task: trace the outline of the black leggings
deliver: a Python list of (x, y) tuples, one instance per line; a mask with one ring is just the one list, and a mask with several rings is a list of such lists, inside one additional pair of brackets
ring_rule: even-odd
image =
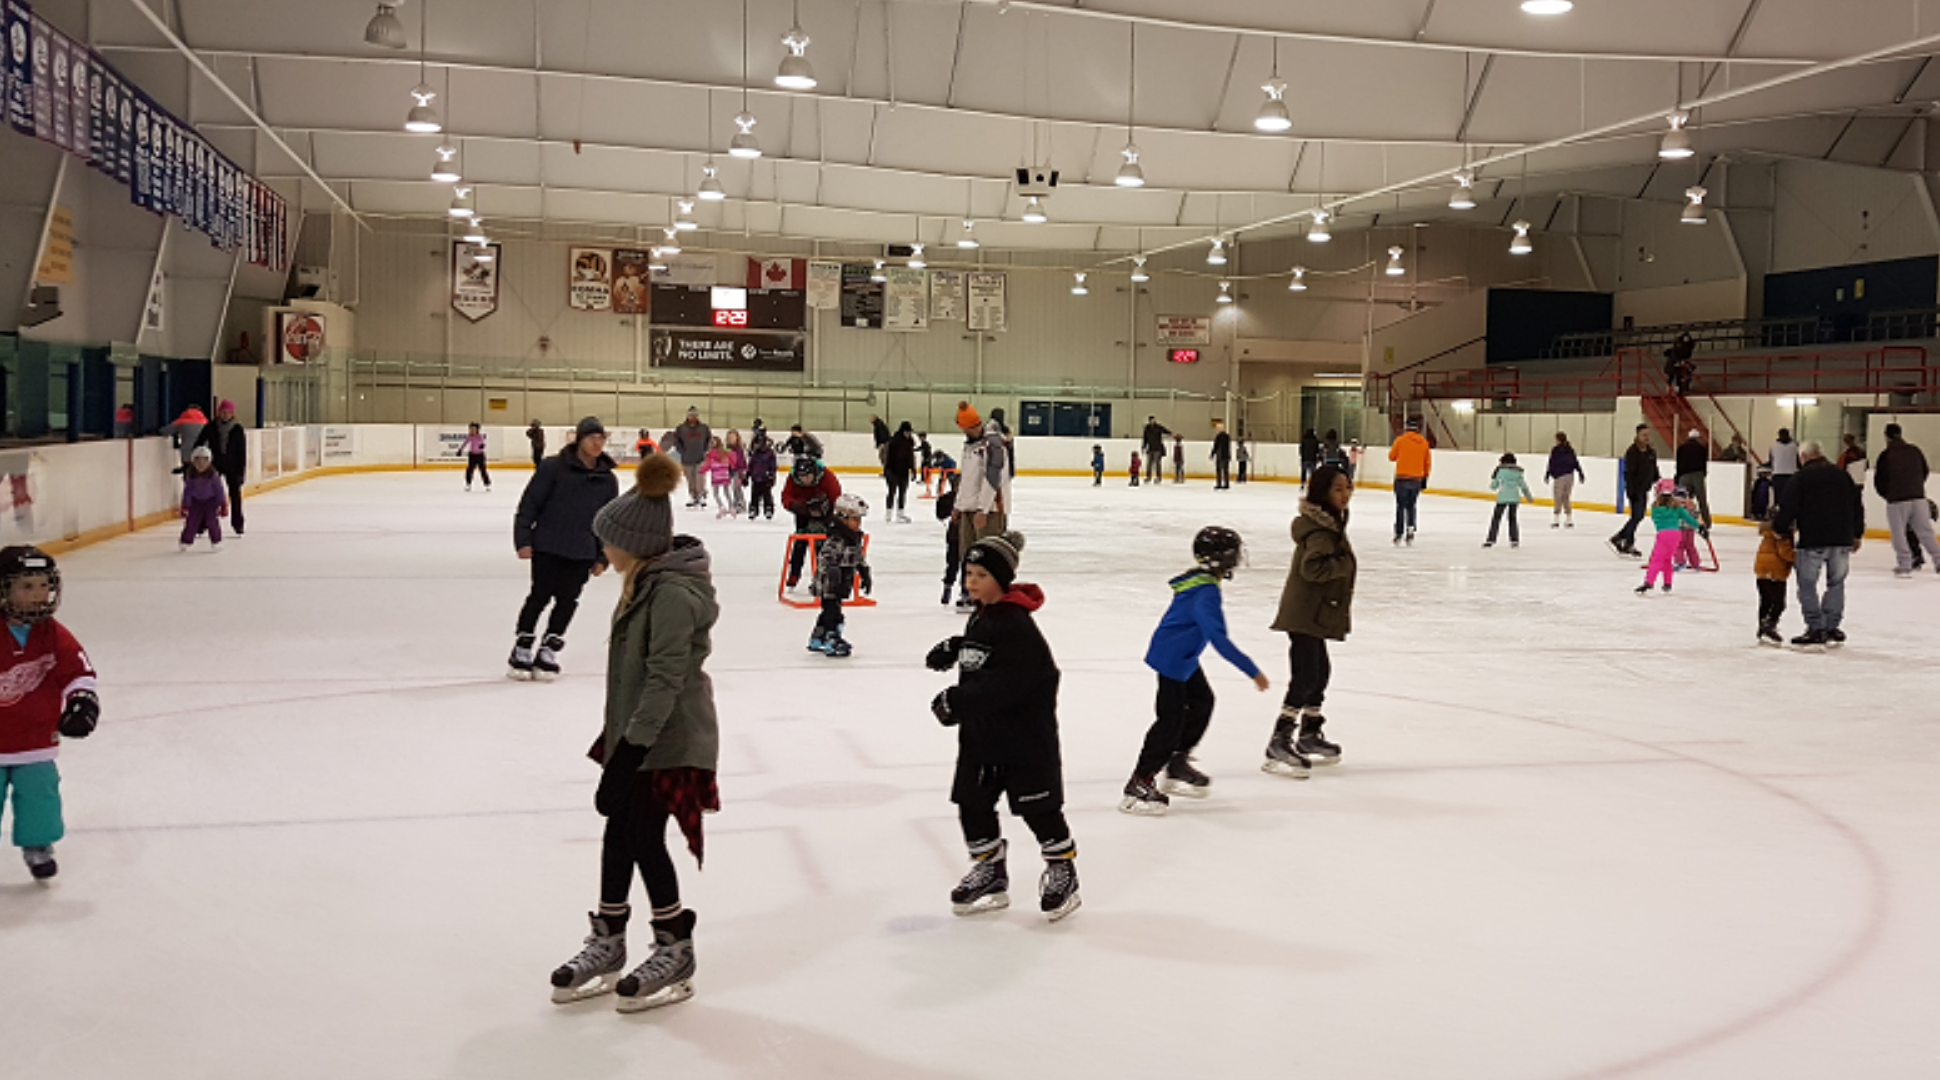
[(1202, 669), (1196, 669), (1186, 682), (1159, 676), (1156, 704), (1156, 718), (1148, 731), (1135, 768), (1136, 776), (1153, 777), (1173, 754), (1189, 752), (1202, 740), (1209, 725), (1216, 698)]
[(1290, 631), (1290, 685), (1282, 703), (1287, 709), (1321, 708), (1331, 675), (1331, 668), (1326, 639)]
[(765, 511), (766, 516), (772, 517), (775, 511), (775, 504), (773, 496), (774, 478), (751, 481), (748, 509), (751, 518)]
[(628, 904), (633, 873), (636, 867), (645, 885), (651, 905), (657, 911), (678, 907), (680, 903), (679, 882), (665, 839), (668, 816), (645, 791), (647, 773), (640, 773), (638, 781), (640, 786), (623, 812), (607, 819), (602, 842), (600, 903), (604, 906), (619, 906)]
[(1776, 625), (1784, 614), (1786, 607), (1786, 595), (1787, 589), (1785, 581), (1759, 578), (1756, 583), (1759, 599), (1759, 620), (1761, 625)]
[(887, 488), (887, 503), (886, 510), (906, 510), (908, 488), (911, 480), (907, 473), (892, 473), (884, 475)]
[(540, 616), (550, 603), (552, 608), (547, 627), (548, 635), (563, 635), (570, 624), (576, 611), (581, 593), (589, 578), (594, 565), (591, 560), (576, 560), (544, 552), (534, 551), (531, 558), (531, 588), (518, 617), (517, 632), (522, 635), (535, 633)]
[(467, 456), (466, 475), (466, 485), (469, 487), (473, 481), (474, 470), (480, 476), (487, 487), (491, 486), (491, 481), (487, 467), (486, 455), (479, 453), (474, 453)]
[(230, 522), (237, 534), (242, 534), (244, 527), (243, 494), (244, 480), (241, 475), (224, 477), (228, 493), (231, 511)]

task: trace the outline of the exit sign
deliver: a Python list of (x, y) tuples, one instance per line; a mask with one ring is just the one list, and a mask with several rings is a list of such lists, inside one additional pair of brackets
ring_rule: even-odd
[(1192, 348), (1177, 348), (1169, 351), (1168, 356), (1169, 362), (1181, 364), (1190, 364), (1197, 363), (1200, 358), (1200, 350)]

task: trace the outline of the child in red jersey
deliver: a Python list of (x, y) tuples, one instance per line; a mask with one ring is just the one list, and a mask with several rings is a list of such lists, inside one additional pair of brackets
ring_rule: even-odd
[(13, 815), (12, 836), (35, 880), (49, 884), (58, 872), (52, 846), (64, 836), (56, 757), (61, 738), (83, 739), (94, 731), (99, 713), (94, 670), (77, 640), (53, 617), (60, 604), (60, 577), (54, 559), (34, 547), (12, 546), (0, 550), (0, 615), (4, 615), (9, 635), (0, 641), (0, 810), (10, 794)]

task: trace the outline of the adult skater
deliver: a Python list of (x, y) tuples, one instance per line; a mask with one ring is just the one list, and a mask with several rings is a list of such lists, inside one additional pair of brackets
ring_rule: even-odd
[(1322, 707), (1332, 671), (1326, 641), (1344, 639), (1351, 630), (1351, 609), (1358, 563), (1345, 531), (1353, 485), (1343, 471), (1331, 466), (1320, 466), (1312, 476), (1291, 528), (1296, 549), (1272, 629), (1287, 633), (1290, 644), (1290, 684), (1266, 751), (1262, 771), (1295, 779), (1306, 779), (1313, 764), (1337, 764), (1342, 748), (1324, 738)]
[(237, 418), (233, 401), (225, 400), (218, 403), (216, 422), (204, 426), (195, 444), (208, 447), (212, 454), (212, 466), (222, 478), (227, 490), (230, 523), (237, 537), (244, 534), (243, 487), (247, 477), (248, 451), (246, 431)]
[(1008, 425), (1003, 407), (997, 407), (990, 410), (989, 421), (1003, 437), (1007, 471), (1011, 478), (1015, 476), (1017, 460), (1015, 446), (1015, 435)]
[[(960, 481), (954, 506), (954, 519), (959, 532), (959, 549), (967, 554), (978, 540), (1005, 532), (1011, 509), (1011, 479), (1007, 468), (1006, 447), (1001, 433), (981, 419), (975, 409), (966, 403), (960, 409), (956, 421), (966, 440), (960, 467)], [(969, 606), (960, 600), (959, 610), (969, 611)]]
[[(559, 672), (558, 656), (588, 577), (602, 573), (607, 565), (591, 526), (596, 513), (618, 494), (613, 461), (604, 451), (607, 434), (599, 419), (587, 416), (578, 423), (572, 440), (557, 455), (544, 460), (526, 485), (514, 518), (514, 543), (519, 559), (531, 561), (531, 587), (517, 620), (515, 646), (508, 661), (510, 678), (552, 680)], [(535, 647), (538, 619), (551, 605), (544, 640)]]
[[(1811, 651), (1843, 645), (1847, 639), (1841, 627), (1850, 556), (1860, 550), (1864, 529), (1862, 489), (1824, 457), (1819, 442), (1807, 441), (1798, 446), (1801, 464), (1791, 483), (1779, 491), (1774, 528), (1781, 536), (1795, 532), (1795, 566), (1798, 596), (1807, 631), (1790, 644)], [(1825, 592), (1819, 593), (1820, 572), (1825, 573)]]
[(1779, 428), (1775, 442), (1768, 450), (1767, 461), (1772, 469), (1775, 500), (1782, 503), (1785, 491), (1799, 470), (1801, 463), (1800, 447), (1788, 428)]
[(1679, 445), (1675, 455), (1675, 486), (1683, 488), (1698, 502), (1699, 535), (1708, 536), (1713, 520), (1709, 506), (1706, 484), (1709, 458), (1709, 447), (1701, 431), (1694, 428), (1689, 431), (1685, 441)]
[(1887, 521), (1896, 558), (1895, 577), (1910, 578), (1921, 548), (1931, 557), (1936, 570), (1940, 572), (1940, 552), (1929, 511), (1925, 487), (1929, 472), (1928, 464), (1920, 448), (1905, 441), (1901, 425), (1892, 422), (1883, 429), (1888, 445), (1880, 454), (1873, 472), (1874, 489), (1887, 504)]
[(904, 420), (885, 446), (883, 458), (884, 477), (888, 493), (883, 520), (906, 524), (910, 522), (906, 512), (909, 487), (913, 478), (918, 475), (917, 452), (912, 423)]
[(1227, 490), (1231, 485), (1232, 440), (1223, 423), (1215, 420), (1214, 427), (1215, 432), (1212, 449), (1211, 458), (1215, 466), (1216, 490)]
[[(618, 1012), (633, 1012), (677, 1003), (693, 996), (695, 912), (683, 906), (678, 879), (666, 842), (667, 823), (674, 821), (699, 865), (704, 849), (702, 814), (720, 809), (716, 777), (719, 738), (715, 705), (704, 664), (711, 651), (710, 634), (719, 617), (707, 551), (697, 538), (673, 535), (670, 494), (683, 483), (682, 467), (669, 455), (653, 454), (641, 460), (632, 490), (600, 509), (591, 525), (605, 556), (624, 579), (610, 635), (603, 734), (593, 753), (602, 766), (594, 805), (605, 820), (601, 851), (600, 897), (583, 950), (552, 973), (553, 1001), (564, 1004), (616, 990)], [(651, 904), (652, 954), (624, 977), (632, 879), (637, 868)]]
[(1648, 425), (1638, 424), (1635, 430), (1631, 446), (1627, 448), (1623, 460), (1623, 484), (1630, 514), (1625, 524), (1607, 543), (1621, 556), (1642, 557), (1635, 545), (1636, 532), (1641, 521), (1648, 512), (1651, 493), (1660, 477), (1656, 452), (1651, 442)]
[(534, 418), (525, 433), (530, 445), (532, 458), (535, 468), (543, 464), (546, 448), (546, 439), (545, 430), (538, 419)]
[(191, 453), (199, 443), (202, 431), (208, 424), (208, 418), (198, 404), (191, 404), (172, 422), (161, 429), (159, 434), (172, 436), (180, 458), (180, 466), (172, 471), (181, 474), (189, 466)]
[(1321, 453), (1321, 445), (1319, 435), (1315, 429), (1309, 427), (1300, 438), (1299, 449), (1301, 468), (1301, 483), (1306, 483), (1310, 478), (1314, 469), (1319, 468)]
[(1577, 481), (1586, 479), (1583, 469), (1566, 433), (1558, 432), (1546, 466), (1544, 480), (1551, 484), (1553, 507), (1552, 529), (1562, 526), (1573, 528), (1573, 509), (1571, 501), (1573, 489)]
[[(1393, 492), (1396, 504), (1393, 543), (1412, 543), (1416, 535), (1418, 498), (1429, 482), (1432, 460), (1430, 445), (1421, 432), (1421, 421), (1418, 416), (1407, 419), (1405, 432), (1391, 445), (1388, 457), (1394, 464)], [(1336, 468), (1334, 472), (1345, 478), (1345, 472)]]
[(875, 450), (879, 463), (885, 462), (886, 448), (892, 437), (891, 431), (886, 422), (878, 415), (872, 415), (870, 419)]
[[(843, 494), (839, 480), (815, 456), (797, 455), (789, 477), (782, 490), (782, 509), (795, 515), (794, 533), (800, 536), (825, 537), (836, 502)], [(798, 539), (791, 543), (786, 588), (793, 589), (798, 586), (811, 541)]]
[(972, 915), (1008, 907), (1007, 847), (995, 807), (1007, 794), (1012, 814), (1022, 817), (1039, 842), (1046, 867), (1040, 879), (1040, 910), (1052, 921), (1062, 920), (1080, 907), (1075, 844), (1063, 813), (1063, 783), (1056, 708), (1060, 676), (1054, 656), (1032, 616), (1045, 600), (1039, 587), (1015, 581), (1024, 536), (1011, 532), (980, 539), (965, 552), (965, 584), (977, 605), (962, 634), (932, 647), (925, 662), (932, 671), (959, 670), (958, 684), (935, 695), (931, 711), (943, 725), (958, 727), (958, 754), (951, 792), (973, 867), (950, 895), (956, 915)]
[(662, 444), (667, 453), (674, 455), (679, 459), (686, 477), (689, 495), (688, 507), (706, 507), (707, 495), (701, 468), (712, 445), (712, 432), (702, 421), (697, 407), (690, 407), (682, 424), (673, 430)]
[(823, 446), (817, 438), (804, 430), (803, 426), (798, 423), (790, 427), (790, 436), (783, 444), (782, 451), (795, 457), (807, 456), (819, 459), (824, 456)]
[(491, 481), (487, 464), (487, 441), (479, 423), (474, 422), (469, 425), (467, 434), (460, 447), (459, 453), (466, 458), (465, 491), (471, 492), (475, 474), (482, 477), (485, 490), (489, 492), (491, 488)]
[(1142, 432), (1141, 441), (1145, 466), (1145, 479), (1148, 484), (1156, 484), (1162, 481), (1166, 456), (1166, 437), (1172, 434), (1169, 429), (1158, 423), (1155, 416), (1148, 416), (1148, 421)]

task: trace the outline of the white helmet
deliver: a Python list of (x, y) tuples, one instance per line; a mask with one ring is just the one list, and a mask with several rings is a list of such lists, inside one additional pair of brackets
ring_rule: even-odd
[(834, 512), (837, 517), (861, 519), (868, 513), (868, 504), (861, 498), (853, 494), (844, 494), (838, 498), (834, 505)]

